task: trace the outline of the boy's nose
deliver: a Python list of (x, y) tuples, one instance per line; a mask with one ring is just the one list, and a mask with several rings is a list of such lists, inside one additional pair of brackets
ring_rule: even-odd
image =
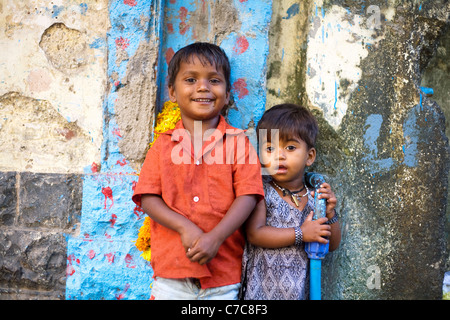
[(209, 91), (209, 81), (205, 79), (206, 80), (199, 80), (197, 83), (197, 90), (200, 91)]

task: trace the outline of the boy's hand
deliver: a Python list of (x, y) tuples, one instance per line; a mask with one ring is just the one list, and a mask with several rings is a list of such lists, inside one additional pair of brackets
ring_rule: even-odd
[(222, 242), (217, 240), (211, 233), (204, 233), (194, 242), (192, 247), (188, 249), (186, 256), (193, 262), (197, 262), (201, 265), (207, 263), (213, 259), (217, 253), (220, 246)]
[[(331, 186), (327, 183), (323, 183), (318, 190), (319, 194), (318, 198), (321, 199), (326, 199), (326, 215), (328, 219), (330, 219), (334, 216), (335, 212), (334, 212), (337, 202), (337, 200), (334, 193), (331, 189)], [(314, 191), (311, 192), (312, 196), (314, 197)]]
[(188, 252), (190, 248), (194, 246), (198, 239), (202, 236), (203, 232), (200, 228), (193, 223), (191, 223), (186, 225), (182, 233), (180, 233), (181, 241), (186, 253)]
[(320, 218), (316, 220), (312, 220), (314, 212), (312, 210), (310, 214), (301, 226), (301, 228), (303, 235), (303, 242), (317, 242), (326, 244), (329, 241), (323, 237), (331, 237), (331, 226), (324, 224), (329, 219), (325, 218)]

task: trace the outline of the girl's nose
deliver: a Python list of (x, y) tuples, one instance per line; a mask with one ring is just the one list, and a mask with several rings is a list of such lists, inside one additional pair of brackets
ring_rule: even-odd
[(277, 160), (284, 160), (286, 159), (285, 150), (284, 148), (278, 148), (277, 156)]

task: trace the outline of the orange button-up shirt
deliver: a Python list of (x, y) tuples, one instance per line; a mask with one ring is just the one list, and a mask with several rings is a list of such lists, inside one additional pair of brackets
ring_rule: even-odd
[[(261, 174), (261, 169), (256, 152), (243, 131), (232, 127), (221, 116), (217, 128), (212, 135), (206, 138), (197, 156), (194, 152), (196, 142), (191, 140), (188, 131), (184, 129), (182, 121), (178, 122), (175, 128), (160, 135), (149, 151), (142, 167), (132, 199), (137, 205), (141, 205), (141, 194), (155, 194), (160, 195), (168, 207), (191, 220), (205, 232), (212, 230), (223, 218), (236, 197), (244, 195), (256, 195), (259, 202), (264, 196)], [(240, 282), (241, 274), (241, 262), (245, 239), (241, 229), (237, 230), (223, 242), (216, 255), (209, 263), (202, 265), (191, 261), (187, 258), (178, 233), (153, 221), (151, 225), (151, 246), (152, 254), (151, 263), (155, 276), (166, 278), (199, 278), (202, 288), (223, 286)]]

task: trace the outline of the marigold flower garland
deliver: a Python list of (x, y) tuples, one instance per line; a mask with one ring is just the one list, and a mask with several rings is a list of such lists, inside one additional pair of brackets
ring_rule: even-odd
[[(154, 136), (153, 140), (150, 144), (150, 148), (156, 140), (159, 135), (164, 132), (173, 129), (178, 121), (181, 119), (180, 110), (177, 104), (167, 100), (164, 104), (162, 111), (158, 114), (154, 131)], [(150, 226), (151, 220), (148, 216), (146, 216), (143, 224), (139, 231), (138, 238), (135, 243), (138, 250), (143, 252), (141, 255), (145, 260), (150, 261), (151, 259), (151, 230)]]

